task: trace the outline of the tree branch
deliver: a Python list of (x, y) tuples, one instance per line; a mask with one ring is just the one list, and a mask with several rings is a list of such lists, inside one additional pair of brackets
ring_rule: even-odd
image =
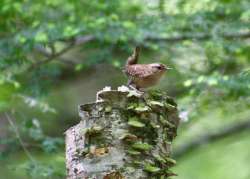
[(92, 35), (88, 35), (84, 36), (80, 36), (75, 39), (75, 45), (81, 45), (94, 40), (97, 39)]
[[(66, 53), (72, 49), (77, 46), (82, 45), (95, 39), (94, 36), (90, 35), (85, 35), (87, 36), (81, 36), (72, 40), (71, 38), (69, 42), (69, 39), (65, 40), (61, 40), (59, 41), (64, 41), (69, 43), (65, 48), (58, 52), (54, 52), (54, 50), (52, 50), (52, 52), (47, 51), (46, 49), (40, 46), (38, 46), (35, 48), (36, 50), (37, 51), (46, 57), (47, 57), (47, 59), (34, 63), (29, 67), (28, 67), (27, 71), (30, 71), (44, 64), (48, 63), (53, 60), (57, 58)], [(62, 61), (65, 63), (70, 63), (68, 62)]]
[[(201, 33), (197, 34), (188, 34), (182, 35), (171, 37), (149, 37), (145, 38), (145, 40), (150, 41), (157, 42), (161, 41), (170, 42), (179, 42), (185, 40), (205, 40), (209, 39), (213, 37), (213, 34), (210, 34)], [(234, 39), (239, 39), (250, 38), (250, 32), (244, 32), (240, 33), (231, 33), (218, 35), (221, 37), (229, 40)]]
[(18, 128), (15, 123), (13, 119), (12, 121), (12, 118), (7, 114), (9, 113), (5, 113), (5, 115), (9, 123), (13, 129), (17, 139), (18, 139), (18, 140), (20, 144), (23, 149), (23, 150), (29, 159), (33, 162), (35, 161), (35, 160), (31, 154), (26, 147), (26, 146), (20, 135)]
[(180, 158), (188, 153), (193, 151), (203, 145), (208, 143), (215, 142), (226, 137), (231, 136), (238, 133), (246, 130), (250, 130), (250, 120), (246, 120), (248, 121), (238, 122), (235, 124), (233, 124), (211, 133), (202, 135), (198, 138), (194, 139), (189, 143), (184, 144), (184, 145), (179, 147), (174, 151), (173, 156), (176, 158)]
[[(48, 51), (44, 48), (40, 47), (36, 47), (36, 51), (44, 55), (47, 59), (38, 62), (33, 64), (29, 67), (28, 66), (28, 71), (32, 71), (31, 70), (49, 62), (67, 52), (76, 46), (80, 45), (96, 40), (96, 38), (92, 35), (83, 35), (85, 36), (81, 36), (65, 39), (60, 39), (58, 40), (67, 43), (69, 43), (69, 45), (63, 49), (61, 51), (54, 54), (53, 53)], [(177, 36), (169, 37), (147, 37), (143, 40), (145, 41), (160, 42), (160, 41), (165, 42), (170, 42), (174, 43), (179, 42), (185, 40), (206, 40), (213, 37), (213, 34), (211, 34), (201, 33), (193, 34), (189, 33), (191, 34), (186, 34)], [(230, 40), (235, 39), (239, 39), (250, 38), (250, 33), (249, 31), (247, 32), (236, 33), (224, 34), (220, 34), (220, 37)]]
[(73, 47), (70, 45), (66, 47), (59, 52), (54, 54), (50, 54), (44, 51), (44, 55), (48, 58), (47, 59), (40, 61), (37, 62), (32, 64), (32, 65), (28, 67), (27, 71), (31, 71), (39, 67), (40, 66), (49, 62), (60, 56), (70, 50)]

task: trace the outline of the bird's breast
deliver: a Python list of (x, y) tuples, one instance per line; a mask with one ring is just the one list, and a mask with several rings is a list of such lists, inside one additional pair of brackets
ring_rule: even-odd
[(133, 80), (135, 84), (138, 88), (145, 88), (153, 86), (158, 82), (161, 77), (162, 77), (163, 73), (157, 73), (146, 77), (138, 78), (138, 77)]

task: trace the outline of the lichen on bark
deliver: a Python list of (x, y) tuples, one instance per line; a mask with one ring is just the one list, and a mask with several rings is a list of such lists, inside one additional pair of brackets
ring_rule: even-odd
[(82, 178), (93, 178), (116, 179), (125, 178), (129, 179), (144, 178), (166, 178), (175, 174), (169, 170), (176, 162), (170, 158), (171, 148), (171, 143), (176, 136), (179, 120), (177, 106), (173, 99), (169, 97), (166, 93), (158, 91), (150, 91), (142, 96), (134, 91), (129, 89), (125, 90), (105, 90), (98, 92), (96, 102), (88, 104), (79, 105), (79, 113), (82, 119), (80, 123), (66, 131), (66, 153), (67, 175), (69, 179)]

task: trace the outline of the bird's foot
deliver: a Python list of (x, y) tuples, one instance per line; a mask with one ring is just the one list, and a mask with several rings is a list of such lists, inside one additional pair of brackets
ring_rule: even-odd
[(133, 85), (129, 84), (127, 84), (127, 87), (132, 90), (137, 90)]
[(140, 88), (140, 90), (135, 87), (132, 85), (128, 85), (128, 88), (134, 91), (141, 96), (144, 96), (142, 95), (146, 92), (144, 90), (143, 92)]

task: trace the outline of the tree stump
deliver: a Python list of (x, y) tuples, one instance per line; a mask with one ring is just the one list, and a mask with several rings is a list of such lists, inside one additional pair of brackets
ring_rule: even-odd
[(173, 99), (168, 96), (164, 93), (157, 91), (151, 91), (142, 96), (135, 91), (123, 86), (116, 90), (112, 90), (107, 87), (97, 93), (97, 98), (96, 102), (88, 104), (79, 105), (79, 113), (82, 120), (79, 124), (70, 128), (66, 131), (66, 157), (67, 179), (126, 179), (153, 178), (166, 178), (175, 175), (168, 169), (176, 163), (170, 156), (171, 150), (171, 144), (177, 133), (177, 129), (179, 121), (177, 106)]

